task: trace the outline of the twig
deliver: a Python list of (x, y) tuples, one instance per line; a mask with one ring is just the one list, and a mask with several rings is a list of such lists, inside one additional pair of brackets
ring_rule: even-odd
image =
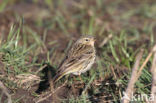
[[(156, 45), (155, 45), (152, 50), (148, 55), (147, 57), (139, 69), (138, 73), (137, 70), (137, 69), (139, 66), (140, 60), (141, 58), (138, 59), (139, 61), (138, 63), (137, 63), (137, 59), (136, 58), (136, 63), (135, 62), (134, 68), (132, 72), (131, 78), (125, 93), (124, 92), (124, 96), (122, 102), (123, 103), (129, 103), (130, 98), (131, 100), (131, 95), (133, 91), (135, 82), (136, 82), (141, 74), (142, 70), (145, 66), (154, 52), (156, 52)], [(137, 65), (135, 64), (138, 64), (139, 65)], [(139, 57), (138, 55), (137, 57)], [(141, 53), (140, 54), (141, 56)], [(153, 66), (152, 67), (153, 69)]]
[[(44, 97), (41, 97), (41, 99), (39, 99), (35, 103), (39, 103), (50, 97), (53, 94), (51, 92), (49, 94), (48, 93), (46, 94), (47, 96)], [(48, 94), (48, 95), (47, 95)]]
[(149, 60), (152, 55), (156, 50), (156, 44), (148, 55), (144, 62), (143, 63), (138, 72), (138, 76), (137, 74), (138, 78), (141, 74), (142, 70)]
[(7, 89), (0, 80), (0, 88), (1, 88), (3, 93), (8, 97), (8, 103), (12, 103), (11, 95), (9, 94)]
[(156, 103), (156, 98), (155, 100), (156, 94), (156, 49), (155, 51), (156, 48), (156, 44), (154, 50), (153, 48), (154, 56), (151, 69), (152, 77), (152, 82), (151, 95), (154, 96), (154, 101), (152, 101), (152, 103)]
[(62, 87), (65, 86), (66, 82), (67, 84), (67, 79), (61, 86), (57, 87), (53, 93), (54, 93)]
[[(49, 85), (52, 86), (50, 89), (51, 89), (51, 92), (49, 94), (47, 93), (47, 94), (44, 94), (48, 96), (42, 97), (40, 99), (37, 100), (36, 101), (35, 103), (39, 103), (47, 99), (47, 98), (49, 98), (50, 96), (52, 96), (52, 98), (55, 98), (55, 100), (57, 99), (58, 100), (59, 98), (57, 97), (57, 95), (55, 94), (57, 90), (58, 90), (62, 87), (67, 83), (67, 79), (64, 84), (56, 88), (55, 90), (53, 86), (53, 83)], [(52, 100), (52, 103), (55, 103), (55, 101), (54, 100)], [(48, 95), (47, 94), (48, 94)]]
[(153, 51), (151, 51), (148, 55), (147, 57), (141, 66), (138, 72), (137, 78), (140, 76), (143, 69), (149, 60), (153, 53)]
[[(113, 66), (111, 64), (111, 67), (110, 67), (113, 73), (115, 80), (117, 80), (117, 75), (115, 73)], [(119, 88), (119, 93), (120, 97), (122, 97), (121, 90)]]
[(111, 67), (110, 67), (112, 71), (115, 78), (116, 80), (117, 78), (117, 77), (114, 71), (114, 69), (112, 65)]
[(112, 34), (109, 34), (108, 37), (105, 38), (99, 46), (100, 48), (104, 46), (108, 41), (109, 40), (112, 38)]
[(36, 74), (37, 74), (47, 66), (48, 65), (44, 65), (38, 69), (35, 73)]
[(131, 94), (133, 93), (134, 87), (135, 82), (139, 79), (135, 77), (139, 77), (136, 75), (138, 74), (137, 71), (139, 67), (140, 61), (142, 57), (143, 53), (143, 51), (142, 49), (136, 57), (136, 61), (132, 70), (132, 72), (130, 80), (128, 84), (128, 86), (125, 93), (123, 98), (122, 99), (122, 103), (129, 103), (129, 102), (131, 98)]

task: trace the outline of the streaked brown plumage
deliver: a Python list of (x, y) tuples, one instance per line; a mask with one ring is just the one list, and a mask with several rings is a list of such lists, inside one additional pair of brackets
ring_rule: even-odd
[(75, 42), (72, 47), (69, 51), (65, 59), (61, 65), (60, 66), (56, 74), (56, 75), (53, 80), (54, 83), (60, 79), (64, 76), (71, 73), (75, 75), (80, 75), (80, 74), (85, 72), (89, 70), (93, 64), (95, 59), (96, 54), (95, 50), (94, 45), (95, 40), (94, 37), (90, 36), (84, 36), (82, 37)]

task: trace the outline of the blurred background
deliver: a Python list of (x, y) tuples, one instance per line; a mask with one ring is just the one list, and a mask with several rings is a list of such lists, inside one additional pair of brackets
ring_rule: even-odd
[[(74, 41), (82, 35), (92, 35), (96, 37), (97, 60), (92, 70), (82, 76), (83, 80), (89, 85), (89, 89), (87, 89), (87, 93), (82, 97), (81, 93), (84, 87), (82, 86), (76, 88), (76, 93), (73, 93), (73, 89), (69, 90), (69, 86), (63, 88), (64, 92), (60, 93), (65, 102), (70, 103), (90, 103), (119, 102), (122, 96), (122, 92), (126, 88), (133, 64), (135, 60), (135, 56), (141, 48), (145, 49), (144, 56), (145, 58), (152, 47), (156, 39), (156, 0), (0, 0), (0, 55), (1, 59), (0, 61), (1, 67), (0, 71), (1, 81), (3, 81), (9, 89), (15, 103), (32, 103), (32, 99), (40, 97), (35, 92), (38, 86), (40, 80), (36, 79), (25, 82), (19, 83), (25, 77), (20, 77), (18, 76), (25, 73), (37, 76), (36, 78), (43, 77), (42, 73), (37, 74), (35, 73), (47, 63), (56, 69), (65, 56), (66, 53)], [(150, 93), (151, 77), (149, 70), (144, 70), (143, 74), (140, 80), (137, 84), (137, 93)], [(146, 67), (149, 68), (151, 64), (151, 60)], [(32, 81), (37, 81), (37, 84), (32, 84)], [(72, 79), (70, 85), (78, 85), (76, 84), (72, 83)], [(0, 100), (6, 100), (4, 96)], [(48, 100), (43, 103), (50, 103)], [(21, 94), (25, 95), (20, 98)], [(70, 93), (67, 95), (67, 91)]]

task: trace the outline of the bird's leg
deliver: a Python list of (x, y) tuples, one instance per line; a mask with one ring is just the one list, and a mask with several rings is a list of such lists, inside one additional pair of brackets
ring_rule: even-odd
[(71, 85), (73, 92), (74, 96), (76, 93), (76, 91), (75, 84), (71, 84)]
[(85, 83), (84, 82), (81, 77), (81, 73), (78, 74), (78, 75), (81, 82), (81, 83)]
[(66, 75), (65, 78), (67, 81), (69, 79), (69, 75)]
[(75, 75), (73, 75), (74, 81), (76, 81)]

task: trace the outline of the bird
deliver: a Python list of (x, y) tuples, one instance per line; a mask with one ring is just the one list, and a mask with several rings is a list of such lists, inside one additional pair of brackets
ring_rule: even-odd
[(94, 44), (95, 44), (95, 38), (92, 36), (89, 35), (85, 36), (81, 36), (72, 46), (69, 50), (65, 58), (58, 68), (57, 72), (56, 73), (56, 74), (53, 79), (53, 83), (55, 83), (59, 80), (64, 76), (70, 74), (76, 75), (80, 76), (81, 74), (86, 72), (86, 71), (90, 70), (95, 61), (96, 56), (96, 52)]

